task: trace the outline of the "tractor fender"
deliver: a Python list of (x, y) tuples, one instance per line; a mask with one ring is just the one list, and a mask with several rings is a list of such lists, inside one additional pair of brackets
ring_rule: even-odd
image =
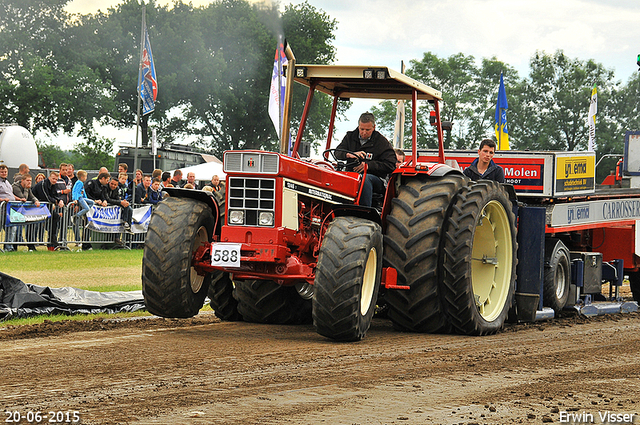
[(428, 175), (435, 177), (444, 177), (445, 175), (456, 174), (463, 175), (462, 170), (458, 168), (455, 168), (451, 166), (446, 164), (442, 164), (438, 163), (439, 164), (433, 164), (429, 169)]
[[(177, 188), (163, 188), (162, 190), (172, 197), (181, 198), (188, 198), (200, 201), (206, 204), (212, 211), (214, 219), (214, 229), (213, 234), (216, 235), (220, 233), (221, 224), (220, 221), (220, 214), (221, 212), (217, 200), (206, 192), (201, 190)], [(224, 214), (224, 209), (221, 213)]]
[(369, 220), (374, 222), (380, 225), (382, 225), (381, 217), (379, 212), (374, 208), (357, 205), (350, 205), (343, 204), (337, 205), (332, 209), (332, 214), (334, 217), (349, 216), (356, 217)]
[(509, 197), (509, 200), (515, 205), (516, 205), (518, 201), (517, 199), (517, 195), (514, 188), (512, 184), (504, 183), (502, 183), (502, 185), (505, 189)]

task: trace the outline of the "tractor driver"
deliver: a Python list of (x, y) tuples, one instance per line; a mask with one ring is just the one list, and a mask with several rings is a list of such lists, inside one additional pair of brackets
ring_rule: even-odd
[(482, 179), (487, 180), (493, 180), (500, 183), (504, 183), (504, 171), (502, 167), (494, 163), (493, 159), (496, 147), (496, 143), (490, 139), (482, 139), (478, 152), (478, 157), (463, 171), (464, 175), (475, 181)]
[(336, 149), (346, 150), (354, 153), (347, 153), (343, 151), (336, 151), (336, 157), (340, 159), (359, 158), (361, 162), (352, 169), (356, 172), (363, 173), (365, 168), (365, 162), (367, 165), (367, 173), (359, 203), (364, 206), (371, 206), (374, 192), (379, 193), (384, 193), (386, 183), (389, 175), (396, 167), (396, 154), (392, 146), (384, 136), (375, 130), (375, 119), (373, 113), (365, 112), (360, 116), (357, 129), (348, 132)]

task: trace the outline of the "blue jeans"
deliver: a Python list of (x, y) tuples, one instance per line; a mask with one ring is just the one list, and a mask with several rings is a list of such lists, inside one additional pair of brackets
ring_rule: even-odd
[(121, 207), (121, 219), (122, 221), (131, 225), (132, 221), (132, 216), (133, 210), (131, 206), (126, 206), (128, 207)]
[[(16, 240), (17, 231), (18, 227), (22, 230), (22, 226), (8, 226), (6, 228), (5, 242), (15, 242)], [(4, 246), (4, 250), (8, 252), (17, 250), (15, 249), (17, 248), (13, 245), (5, 243)]]
[(375, 175), (371, 174), (367, 174), (365, 180), (363, 187), (362, 193), (360, 199), (360, 205), (370, 207), (372, 203), (373, 193), (383, 193), (385, 189), (384, 183), (382, 179)]
[(89, 210), (94, 204), (95, 203), (92, 199), (84, 198), (79, 198), (77, 201), (81, 209), (80, 210), (76, 215), (76, 217), (80, 217), (86, 214)]

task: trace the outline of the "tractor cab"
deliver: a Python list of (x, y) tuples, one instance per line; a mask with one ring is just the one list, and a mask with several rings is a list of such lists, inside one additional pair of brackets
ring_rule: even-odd
[[(412, 142), (412, 155), (407, 158), (409, 166), (417, 163), (417, 113), (419, 100), (426, 100), (433, 106), (432, 117), (436, 129), (441, 163), (445, 162), (443, 143), (442, 123), (440, 119), (440, 107), (439, 103), (442, 99), (442, 93), (403, 74), (386, 67), (325, 65), (294, 65), (295, 71), (291, 72), (287, 68), (287, 75), (292, 74), (293, 78), (287, 80), (285, 99), (291, 98), (288, 92), (292, 89), (291, 85), (294, 81), (308, 87), (308, 93), (291, 155), (297, 158), (306, 123), (308, 118), (310, 105), (316, 92), (321, 92), (332, 97), (333, 103), (326, 143), (325, 151), (330, 149), (334, 134), (336, 114), (339, 102), (354, 99), (401, 100), (411, 102)], [(289, 136), (289, 129), (286, 122), (283, 126), (281, 141), (281, 153), (286, 153)], [(287, 110), (289, 106), (285, 100), (285, 117), (288, 116)]]

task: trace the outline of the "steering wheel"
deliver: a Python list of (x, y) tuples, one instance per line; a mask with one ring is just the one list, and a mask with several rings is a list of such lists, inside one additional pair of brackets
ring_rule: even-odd
[(329, 153), (336, 164), (336, 171), (353, 171), (353, 167), (354, 168), (361, 163), (360, 157), (341, 159), (336, 156), (336, 152), (341, 152), (353, 154), (355, 157), (355, 153), (351, 151), (343, 149), (328, 149), (323, 152), (323, 158), (326, 158)]

